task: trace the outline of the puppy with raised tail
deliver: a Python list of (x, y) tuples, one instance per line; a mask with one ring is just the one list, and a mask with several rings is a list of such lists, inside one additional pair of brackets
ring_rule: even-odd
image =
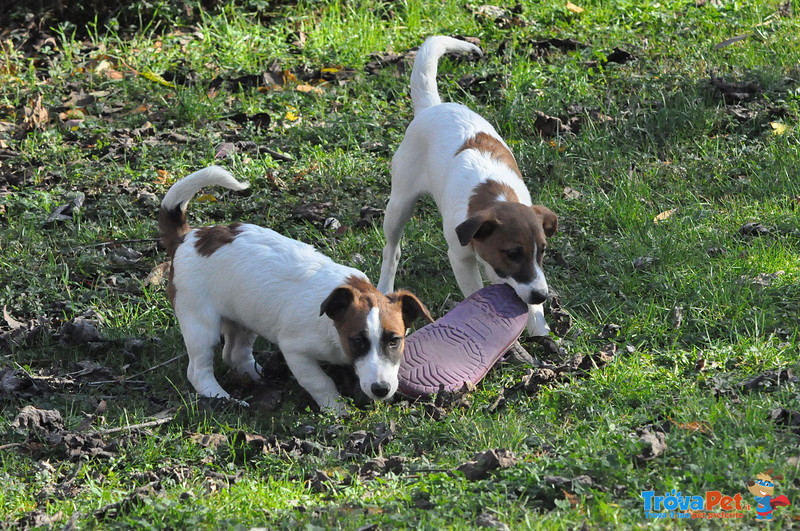
[(532, 205), (531, 197), (512, 153), (495, 129), (482, 117), (461, 104), (441, 102), (436, 84), (439, 57), (448, 52), (482, 52), (476, 45), (449, 37), (435, 36), (427, 39), (418, 51), (411, 74), (411, 93), (415, 116), (392, 160), (392, 186), (384, 221), (385, 245), (378, 289), (385, 293), (392, 291), (401, 252), (399, 244), (405, 225), (412, 215), (416, 201), (425, 194), (432, 195), (442, 216), (449, 260), (462, 293), (467, 296), (483, 287), (480, 266), (491, 283), (505, 283), (513, 287), (520, 298), (529, 304), (528, 333), (534, 336), (548, 335), (549, 328), (544, 318), (542, 305), (548, 298), (548, 286), (541, 266), (547, 239), (557, 231), (558, 219), (552, 211), (541, 205)]
[(203, 187), (214, 185), (234, 190), (248, 188), (221, 167), (211, 166), (192, 174), (173, 185), (163, 199), (159, 216), (160, 239), (172, 260), (168, 294), (178, 319), (189, 357), (188, 378), (200, 396), (230, 398), (213, 375), (214, 350), (224, 335), (223, 360), (228, 366), (258, 381), (262, 370), (253, 357), (252, 346), (258, 334), (279, 346), (292, 373), (322, 409), (341, 414), (346, 411), (335, 384), (320, 366), (321, 362), (353, 365), (362, 390), (373, 400), (386, 400), (394, 394), (398, 385), (398, 368), (403, 353), (405, 331), (417, 317), (433, 318), (414, 294), (402, 290), (384, 295), (373, 286), (362, 272), (336, 263), (310, 246), (256, 225), (237, 223), (230, 225), (190, 229), (186, 220), (186, 207), (191, 198)]

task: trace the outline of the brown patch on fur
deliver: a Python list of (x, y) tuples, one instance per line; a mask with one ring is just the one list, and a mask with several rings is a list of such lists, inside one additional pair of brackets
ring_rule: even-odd
[(478, 212), (488, 208), (498, 201), (498, 197), (503, 196), (507, 202), (518, 202), (518, 197), (513, 189), (506, 184), (490, 180), (479, 184), (474, 190), (473, 194), (470, 198), (468, 205), (468, 215), (473, 215)]
[(176, 249), (183, 241), (185, 236), (190, 230), (186, 220), (185, 211), (181, 210), (180, 205), (171, 210), (161, 208), (159, 212), (159, 219), (158, 219), (160, 243), (166, 250), (170, 258), (173, 257)]
[(558, 220), (557, 215), (548, 208), (542, 205), (533, 205), (532, 208), (536, 214), (542, 218), (542, 225), (546, 236), (549, 237), (553, 236), (557, 232), (558, 226)]
[(521, 178), (521, 173), (514, 157), (510, 150), (498, 139), (484, 132), (479, 132), (473, 137), (465, 141), (463, 145), (456, 151), (455, 156), (468, 149), (475, 149), (504, 164), (516, 173)]
[(174, 275), (174, 265), (171, 261), (169, 270), (168, 281), (166, 291), (169, 299), (173, 307), (174, 307), (177, 290), (173, 281)]
[(205, 257), (211, 256), (215, 252), (223, 246), (232, 243), (241, 230), (241, 223), (234, 223), (228, 226), (222, 226), (204, 227), (197, 230), (197, 238), (195, 242), (195, 248), (198, 254)]

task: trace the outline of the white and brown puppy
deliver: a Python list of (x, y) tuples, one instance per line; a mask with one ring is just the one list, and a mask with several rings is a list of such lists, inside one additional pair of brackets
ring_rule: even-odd
[(181, 328), (189, 358), (187, 375), (198, 394), (208, 397), (231, 398), (213, 376), (214, 350), (224, 335), (223, 359), (228, 366), (257, 380), (262, 372), (252, 355), (252, 346), (258, 334), (279, 346), (293, 375), (323, 409), (341, 413), (346, 411), (334, 382), (320, 367), (320, 362), (354, 365), (362, 391), (375, 400), (386, 400), (394, 394), (398, 385), (398, 368), (403, 353), (405, 331), (419, 315), (432, 320), (426, 308), (412, 293), (401, 291), (384, 295), (373, 286), (362, 272), (336, 263), (310, 246), (256, 225), (235, 223), (231, 225), (189, 229), (185, 213), (188, 202), (203, 186), (216, 185), (235, 190), (247, 188), (223, 168), (212, 166), (192, 174), (173, 185), (163, 199), (159, 216), (160, 239), (173, 261), (168, 292)]
[(512, 153), (496, 131), (485, 119), (461, 104), (441, 102), (436, 85), (438, 59), (449, 51), (482, 53), (479, 48), (467, 42), (444, 36), (429, 37), (418, 51), (411, 74), (411, 93), (415, 115), (392, 161), (392, 187), (384, 221), (385, 245), (378, 289), (385, 293), (392, 291), (400, 255), (400, 241), (404, 226), (412, 215), (416, 201), (425, 194), (432, 195), (442, 215), (449, 259), (460, 289), (466, 297), (483, 286), (479, 263), (490, 282), (510, 284), (522, 300), (530, 304), (528, 330), (531, 335), (542, 336), (550, 333), (541, 306), (548, 297), (548, 286), (541, 266), (547, 238), (557, 231), (558, 217), (546, 207), (532, 204), (531, 197)]

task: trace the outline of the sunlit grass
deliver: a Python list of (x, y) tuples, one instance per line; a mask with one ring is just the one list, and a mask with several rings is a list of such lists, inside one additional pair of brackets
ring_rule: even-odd
[[(34, 509), (75, 518), (79, 527), (216, 528), (380, 528), (472, 529), (487, 512), (514, 529), (643, 528), (641, 490), (745, 493), (745, 481), (770, 468), (785, 476), (779, 491), (793, 499), (795, 434), (770, 419), (776, 408), (800, 409), (794, 382), (750, 392), (743, 384), (767, 370), (797, 370), (800, 261), (800, 167), (797, 15), (776, 15), (781, 2), (579, 2), (582, 14), (552, 2), (501, 3), (501, 20), (460, 2), (349, 2), (322, 0), (291, 3), (245, 2), (197, 14), (190, 22), (166, 5), (136, 32), (113, 22), (93, 24), (86, 33), (60, 24), (51, 60), (36, 66), (14, 41), (1, 54), (0, 122), (19, 124), (32, 97), (40, 93), (51, 120), (21, 138), (5, 137), (0, 170), (21, 183), (0, 187), (0, 304), (17, 320), (48, 318), (59, 324), (92, 309), (109, 348), (62, 347), (54, 336), (0, 355), (0, 365), (48, 377), (76, 373), (87, 360), (135, 382), (69, 386), (27, 399), (0, 393), (0, 432), (11, 445), (26, 439), (8, 425), (23, 405), (59, 409), (71, 430), (107, 402), (89, 430), (134, 425), (167, 410), (171, 423), (140, 432), (111, 458), (78, 460), (13, 448), (0, 451), (0, 517), (11, 524)], [(476, 61), (442, 59), (438, 81), (443, 98), (466, 103), (493, 123), (512, 147), (534, 198), (559, 213), (560, 225), (545, 262), (549, 281), (575, 322), (561, 344), (570, 355), (593, 353), (614, 342), (618, 351), (609, 364), (563, 378), (529, 396), (517, 388), (529, 367), (499, 364), (461, 406), (435, 422), (421, 404), (377, 404), (338, 421), (298, 406), (299, 387), (290, 392), (278, 412), (204, 407), (192, 398), (184, 357), (149, 371), (185, 350), (162, 284), (145, 284), (149, 272), (167, 258), (154, 244), (158, 203), (170, 184), (200, 167), (219, 162), (252, 186), (245, 194), (208, 190), (216, 200), (196, 201), (188, 207), (193, 226), (247, 220), (313, 244), (341, 263), (360, 268), (377, 281), (383, 237), (380, 224), (359, 224), (361, 207), (384, 208), (389, 192), (389, 161), (412, 114), (408, 93), (409, 65), (365, 73), (372, 52), (405, 52), (433, 33), (479, 36), (486, 57)], [(397, 284), (418, 293), (438, 317), (460, 297), (446, 258), (440, 215), (425, 199), (406, 229)], [(394, 423), (395, 436), (382, 451), (407, 458), (402, 472), (365, 480), (356, 471), (370, 456), (340, 457), (351, 433)], [(318, 455), (246, 454), (241, 447), (206, 447), (190, 439), (193, 433), (233, 435), (240, 432), (309, 439), (328, 448)], [(296, 90), (302, 79), (236, 86), (226, 81), (263, 72), (311, 72), (325, 67), (353, 69), (341, 82), (306, 81), (320, 90)], [(509, 448), (518, 464), (473, 484), (451, 469), (489, 448)], [(736, 111), (711, 85), (711, 73), (733, 82), (757, 81), (762, 91)], [(570, 113), (583, 119), (581, 132), (542, 139), (535, 124), (537, 110), (567, 120)], [(118, 518), (99, 522), (93, 512), (158, 479), (160, 491), (128, 505)], [(326, 203), (322, 215), (338, 219), (346, 231), (333, 235), (318, 222), (296, 218), (290, 211), (301, 203)], [(667, 450), (653, 461), (636, 462), (642, 447), (636, 429), (664, 430)], [(86, 193), (86, 205), (69, 220), (47, 225), (48, 215), (73, 191)], [(576, 51), (538, 50), (536, 40), (572, 38), (585, 45)], [(78, 99), (86, 120), (76, 129), (65, 128), (59, 115)], [(113, 257), (122, 240), (143, 257), (128, 265)], [(317, 492), (309, 481), (319, 469), (334, 479), (334, 487)], [(593, 481), (552, 488), (544, 476), (583, 477)], [(770, 233), (757, 237), (740, 234), (746, 222), (760, 222)], [(604, 62), (616, 46), (635, 57), (624, 64)], [(76, 486), (74, 494), (47, 494), (48, 484)], [(800, 514), (791, 506), (777, 511), (779, 525)], [(223, 142), (238, 143), (231, 156), (216, 158)], [(509, 387), (504, 408), (491, 409), (503, 387)], [(130, 337), (144, 342), (134, 354), (123, 349)], [(620, 326), (618, 335), (599, 337), (609, 323)], [(750, 37), (720, 48), (715, 45), (742, 33)], [(177, 79), (171, 87), (144, 73)], [(481, 81), (466, 88), (458, 83), (468, 75)], [(248, 119), (266, 112), (269, 124)]]

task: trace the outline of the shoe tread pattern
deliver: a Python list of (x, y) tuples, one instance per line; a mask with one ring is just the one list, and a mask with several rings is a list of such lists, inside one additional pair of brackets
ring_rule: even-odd
[(518, 339), (527, 322), (528, 306), (517, 297), (513, 289), (503, 283), (485, 287), (470, 296), (440, 319), (423, 327), (406, 338), (405, 353), (399, 369), (399, 393), (412, 398), (430, 395), (442, 389), (452, 391), (460, 389), (466, 381), (477, 384), (505, 351)]

